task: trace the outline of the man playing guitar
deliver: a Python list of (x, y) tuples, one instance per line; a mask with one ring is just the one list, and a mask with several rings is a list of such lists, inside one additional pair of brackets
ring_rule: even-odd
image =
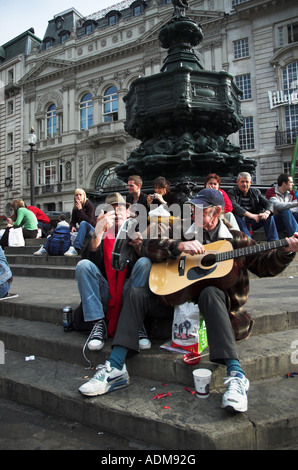
[[(222, 406), (233, 411), (245, 412), (247, 408), (247, 396), (249, 381), (245, 376), (238, 359), (236, 341), (248, 337), (253, 323), (250, 315), (242, 309), (248, 298), (249, 283), (248, 270), (260, 277), (276, 275), (283, 271), (293, 259), (298, 249), (298, 233), (284, 241), (283, 245), (277, 242), (269, 242), (277, 245), (260, 252), (257, 243), (242, 232), (230, 229), (220, 217), (224, 202), (221, 192), (211, 189), (204, 189), (190, 202), (192, 209), (200, 208), (203, 217), (195, 217), (192, 225), (188, 231), (193, 232), (193, 239), (188, 236), (179, 240), (161, 239), (144, 240), (142, 245), (153, 264), (151, 276), (155, 266), (162, 266), (165, 273), (168, 264), (185, 254), (194, 257), (205, 253), (209, 244), (221, 240), (228, 240), (237, 252), (237, 260), (233, 265), (237, 270), (234, 283), (219, 287), (212, 281), (201, 289), (199, 281), (192, 284), (196, 287), (192, 291), (192, 300), (197, 302), (206, 322), (208, 338), (210, 361), (226, 365), (228, 377), (225, 382), (227, 389), (222, 399)], [(167, 296), (159, 295), (158, 287), (153, 291), (147, 287), (132, 288), (123, 305), (116, 332), (112, 345), (113, 349), (109, 359), (104, 365), (100, 366), (94, 377), (80, 387), (80, 393), (89, 396), (99, 395), (127, 385), (127, 373), (125, 359), (128, 351), (138, 352), (138, 330), (149, 310), (163, 314), (172, 307), (163, 305), (160, 300), (166, 300)], [(251, 250), (247, 256), (240, 256), (246, 250)], [(202, 235), (202, 240), (198, 239), (197, 233)], [(177, 269), (177, 284), (179, 275)]]

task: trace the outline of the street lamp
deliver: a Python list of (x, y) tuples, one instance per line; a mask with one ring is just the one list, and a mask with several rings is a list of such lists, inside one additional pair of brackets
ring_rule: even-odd
[(35, 132), (34, 134), (34, 129), (32, 126), (29, 134), (28, 137), (28, 143), (30, 147), (30, 150), (26, 152), (30, 153), (30, 193), (31, 205), (34, 206), (35, 204), (35, 198), (34, 177), (34, 147), (36, 143), (37, 139)]

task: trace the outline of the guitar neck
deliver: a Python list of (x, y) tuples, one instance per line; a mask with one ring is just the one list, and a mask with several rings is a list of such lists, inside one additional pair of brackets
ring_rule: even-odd
[(288, 244), (285, 239), (283, 239), (255, 245), (241, 248), (234, 250), (222, 252), (218, 252), (216, 255), (216, 261), (224, 261), (230, 259), (236, 258), (271, 250), (271, 249), (275, 249), (279, 247), (288, 246)]

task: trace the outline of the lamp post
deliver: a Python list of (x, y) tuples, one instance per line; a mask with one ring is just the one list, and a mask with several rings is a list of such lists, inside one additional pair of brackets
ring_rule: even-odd
[(36, 143), (37, 139), (35, 132), (33, 127), (32, 126), (29, 134), (28, 137), (28, 143), (31, 149), (27, 152), (30, 153), (30, 202), (33, 207), (35, 204), (35, 198), (34, 177), (34, 147)]

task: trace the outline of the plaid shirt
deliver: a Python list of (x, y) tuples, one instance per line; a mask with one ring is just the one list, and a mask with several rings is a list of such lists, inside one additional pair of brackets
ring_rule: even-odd
[[(253, 322), (250, 315), (242, 308), (247, 301), (249, 290), (249, 281), (248, 270), (259, 277), (272, 277), (277, 275), (283, 271), (294, 258), (295, 254), (288, 254), (284, 252), (283, 247), (271, 250), (237, 258), (236, 262), (238, 267), (237, 279), (234, 285), (230, 288), (226, 289), (228, 300), (228, 309), (236, 340), (245, 339), (250, 333)], [(154, 262), (159, 262), (178, 258), (180, 254), (177, 249), (177, 244), (182, 240), (157, 239), (147, 240), (146, 247), (146, 255)], [(257, 243), (248, 237), (242, 232), (234, 230), (228, 230), (224, 223), (220, 221), (221, 226), (218, 235), (218, 239), (228, 239), (232, 244), (234, 250), (241, 248), (255, 245)]]

